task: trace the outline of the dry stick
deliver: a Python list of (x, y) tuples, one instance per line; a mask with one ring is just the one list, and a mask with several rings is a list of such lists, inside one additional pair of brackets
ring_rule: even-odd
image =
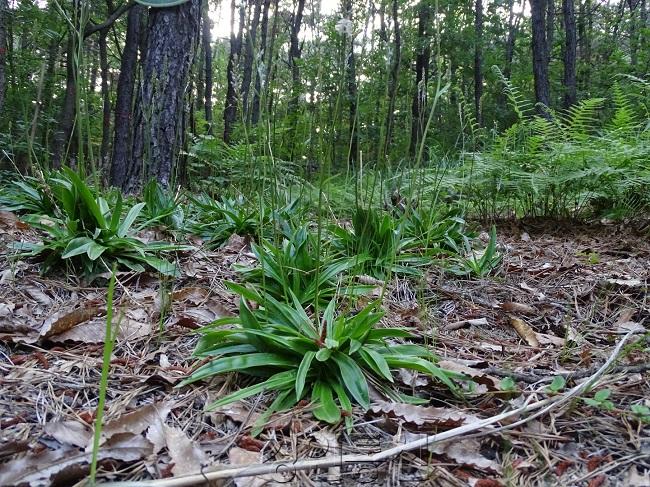
[(589, 379), (573, 388), (567, 393), (563, 395), (545, 399), (531, 404), (527, 403), (517, 409), (449, 430), (445, 432), (393, 447), (371, 455), (350, 455), (332, 456), (320, 459), (311, 460), (275, 462), (228, 468), (214, 471), (166, 479), (142, 481), (109, 482), (102, 485), (120, 487), (179, 487), (195, 485), (199, 485), (209, 481), (281, 473), (286, 473), (307, 470), (364, 463), (373, 463), (382, 462), (403, 453), (425, 448), (435, 443), (451, 439), (486, 427), (525, 412), (540, 410), (535, 414), (512, 424), (503, 426), (499, 430), (515, 427), (546, 413), (558, 406), (567, 402), (591, 388), (600, 377), (604, 375), (617, 358), (621, 349), (632, 333), (631, 331), (621, 339), (608, 359)]

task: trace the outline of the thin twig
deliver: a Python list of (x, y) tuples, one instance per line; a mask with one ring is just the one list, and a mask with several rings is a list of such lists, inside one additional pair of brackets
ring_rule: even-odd
[(110, 482), (102, 485), (120, 487), (178, 487), (202, 484), (208, 481), (264, 475), (278, 473), (287, 473), (305, 470), (322, 469), (337, 466), (342, 467), (346, 465), (376, 463), (383, 462), (403, 453), (426, 448), (433, 444), (461, 436), (524, 413), (539, 410), (535, 414), (509, 425), (502, 426), (499, 430), (515, 427), (542, 415), (558, 406), (567, 402), (591, 388), (602, 375), (604, 375), (617, 358), (623, 346), (632, 333), (632, 331), (622, 338), (606, 362), (586, 381), (576, 386), (563, 395), (545, 399), (531, 404), (526, 403), (517, 409), (433, 435), (387, 449), (372, 455), (349, 455), (333, 456), (312, 460), (300, 460), (251, 465), (227, 468), (220, 464), (221, 470), (166, 479), (140, 481)]

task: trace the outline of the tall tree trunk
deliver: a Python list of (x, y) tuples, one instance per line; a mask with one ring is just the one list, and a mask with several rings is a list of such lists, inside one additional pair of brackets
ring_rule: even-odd
[(275, 45), (277, 38), (279, 26), (279, 21), (280, 17), (279, 12), (279, 0), (274, 0), (273, 7), (273, 11), (274, 13), (270, 39), (268, 46), (267, 60), (266, 64), (268, 72), (263, 88), (263, 92), (267, 101), (267, 110), (269, 115), (273, 114), (274, 100), (274, 94), (270, 87), (272, 87), (276, 72), (275, 53)]
[(201, 12), (201, 0), (191, 0), (178, 6), (163, 8), (152, 8), (149, 13), (149, 19), (146, 57), (144, 61), (140, 102), (136, 108), (139, 112), (136, 121), (133, 160), (127, 186), (128, 193), (137, 190), (142, 182), (154, 178), (164, 187), (168, 187), (172, 179), (184, 138), (184, 114), (186, 110), (186, 100), (189, 89), (190, 73), (199, 39)]
[(145, 12), (145, 7), (136, 4), (129, 12), (127, 22), (126, 40), (121, 59), (120, 72), (118, 80), (114, 119), (115, 125), (113, 151), (110, 174), (110, 184), (123, 189), (127, 189), (128, 185), (129, 164), (131, 160), (132, 148), (132, 108), (137, 66), (139, 44), (143, 33), (143, 20)]
[(514, 53), (517, 25), (515, 18), (514, 8), (515, 0), (509, 0), (508, 32), (508, 33), (505, 45), (504, 66), (503, 73), (505, 77), (509, 79), (511, 75), (512, 64)]
[(411, 110), (412, 116), (410, 145), (409, 152), (412, 157), (416, 154), (418, 144), (419, 144), (423, 135), (424, 126), (423, 113), (426, 106), (426, 102), (428, 75), (428, 67), (430, 51), (429, 43), (427, 35), (427, 26), (429, 22), (429, 9), (426, 0), (422, 0), (419, 5), (418, 10), (418, 31), (416, 52), (415, 75), (415, 87)]
[(562, 5), (565, 30), (564, 63), (564, 76), (563, 80), (565, 92), (564, 101), (564, 107), (568, 108), (577, 102), (576, 65), (577, 38), (574, 0), (564, 0)]
[(56, 64), (59, 56), (59, 47), (61, 39), (57, 37), (53, 37), (48, 46), (48, 53), (43, 90), (43, 96), (42, 109), (45, 116), (45, 123), (43, 124), (41, 136), (41, 145), (47, 148), (48, 142), (50, 125), (52, 100), (55, 81)]
[(0, 113), (3, 113), (5, 95), (6, 85), (6, 61), (8, 45), (7, 40), (7, 26), (10, 13), (7, 0), (0, 0)]
[(289, 102), (288, 111), (290, 122), (290, 137), (292, 152), (295, 148), (295, 138), (297, 125), (299, 98), (301, 91), (301, 84), (299, 62), (301, 55), (301, 50), (299, 42), (299, 36), (302, 23), (305, 0), (297, 0), (297, 5), (292, 17), (290, 37), (289, 56), (289, 65), (291, 73), (292, 84), (291, 95)]
[(481, 101), (483, 90), (483, 79), (482, 66), (483, 62), (482, 57), (483, 33), (483, 9), (482, 0), (475, 0), (475, 41), (474, 64), (474, 99), (476, 119), (479, 126), (483, 125), (481, 105)]
[(389, 98), (388, 109), (386, 115), (386, 128), (385, 141), (383, 147), (382, 157), (386, 157), (389, 153), (392, 140), (394, 121), (394, 116), (399, 80), (399, 75), (401, 60), (401, 37), (398, 8), (398, 0), (393, 0), (392, 3), (393, 41), (393, 46), (392, 59), (388, 85), (388, 94)]
[(212, 25), (210, 18), (207, 14), (208, 10), (208, 2), (206, 1), (205, 11), (206, 13), (203, 20), (203, 33), (202, 37), (204, 58), (203, 63), (205, 84), (204, 87), (204, 102), (205, 118), (207, 125), (207, 133), (212, 136), (213, 132), (213, 121), (212, 104), (213, 80), (212, 57), (211, 29)]
[(638, 64), (638, 52), (640, 40), (640, 31), (643, 27), (641, 23), (641, 15), (639, 15), (641, 0), (628, 0), (628, 3), (630, 14), (628, 26), (629, 26), (629, 38), (630, 60), (631, 65), (635, 68)]
[(100, 149), (100, 167), (104, 169), (109, 167), (109, 154), (110, 146), (111, 126), (110, 122), (111, 118), (111, 109), (109, 83), (109, 68), (107, 44), (107, 37), (110, 29), (106, 28), (100, 31), (99, 40), (99, 51), (101, 78), (101, 89), (103, 105), (102, 128), (102, 137)]
[[(535, 91), (535, 99), (537, 103), (546, 106), (550, 106), (550, 87), (548, 73), (548, 56), (545, 15), (546, 0), (531, 0), (532, 43), (533, 70)], [(538, 107), (539, 114), (547, 117), (547, 111), (542, 108)]]
[(241, 51), (243, 27), (245, 15), (243, 6), (240, 7), (239, 24), (238, 33), (235, 33), (234, 21), (236, 13), (236, 0), (231, 0), (230, 49), (227, 68), (227, 89), (224, 113), (224, 130), (223, 139), (226, 144), (230, 144), (234, 127), (237, 120), (237, 105), (238, 99), (236, 85), (236, 76), (235, 71), (238, 64)]
[(592, 46), (593, 20), (593, 13), (592, 0), (585, 0), (580, 3), (578, 29), (578, 36), (579, 44), (578, 44), (580, 64), (580, 78), (579, 78), (581, 90), (588, 91), (590, 83), (591, 72)]
[(550, 64), (552, 58), (552, 54), (554, 42), (555, 24), (555, 0), (546, 0), (546, 17), (545, 21), (546, 29), (546, 48), (547, 64)]
[[(347, 93), (349, 108), (349, 148), (348, 163), (353, 163), (357, 161), (358, 157), (358, 141), (357, 118), (357, 94), (356, 71), (356, 61), (354, 51), (354, 34), (352, 31), (345, 35), (346, 76)], [(343, 9), (344, 17), (348, 19), (353, 23), (353, 15), (352, 0), (344, 0)]]
[(66, 54), (66, 85), (64, 98), (59, 117), (59, 124), (53, 140), (53, 155), (52, 164), (54, 168), (60, 168), (64, 162), (67, 154), (74, 154), (76, 145), (73, 135), (73, 128), (75, 123), (76, 107), (76, 93), (77, 89), (76, 80), (75, 50), (74, 33), (69, 31), (68, 36)]
[(257, 32), (259, 23), (261, 8), (261, 0), (249, 0), (249, 5), (252, 9), (252, 15), (246, 38), (244, 61), (244, 68), (241, 91), (242, 95), (242, 107), (245, 121), (250, 119), (249, 100), (250, 87), (253, 75), (253, 71)]
[(639, 44), (640, 52), (643, 53), (643, 57), (637, 69), (638, 76), (641, 77), (650, 70), (650, 31), (649, 33), (650, 26), (648, 22), (648, 11), (647, 0), (641, 0), (640, 5), (640, 35)]
[(265, 83), (268, 72), (268, 66), (266, 62), (267, 40), (268, 24), (270, 4), (271, 0), (263, 0), (262, 18), (260, 27), (261, 33), (261, 37), (259, 57), (260, 61), (258, 69), (258, 74), (255, 78), (255, 86), (253, 99), (253, 103), (251, 111), (251, 121), (252, 125), (256, 125), (259, 122), (262, 87), (263, 80)]

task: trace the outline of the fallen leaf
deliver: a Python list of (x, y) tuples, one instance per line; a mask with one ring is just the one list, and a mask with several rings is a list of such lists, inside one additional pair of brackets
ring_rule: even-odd
[(521, 337), (527, 342), (529, 346), (534, 347), (539, 347), (539, 342), (537, 338), (535, 333), (530, 326), (526, 324), (523, 320), (512, 316), (510, 316), (509, 319), (511, 325)]
[(498, 463), (485, 457), (480, 453), (481, 445), (476, 439), (461, 439), (451, 442), (445, 442), (441, 444), (435, 444), (430, 447), (430, 451), (436, 454), (444, 456), (462, 465), (487, 472), (501, 474), (501, 465)]
[(58, 335), (72, 329), (74, 327), (93, 318), (106, 314), (106, 309), (96, 304), (87, 303), (72, 311), (61, 311), (56, 313), (45, 320), (40, 331), (40, 336), (44, 338), (48, 338), (54, 335)]
[[(342, 451), (336, 436), (333, 432), (325, 429), (313, 432), (312, 435), (324, 451), (323, 456), (327, 456), (342, 455)], [(334, 483), (340, 480), (341, 469), (338, 466), (328, 467), (328, 481)]]
[[(103, 343), (105, 335), (106, 321), (103, 319), (92, 319), (92, 320), (82, 323), (63, 333), (49, 337), (50, 342), (62, 343), (68, 341), (86, 343)], [(117, 339), (122, 342), (144, 338), (150, 336), (152, 328), (151, 322), (147, 321), (142, 322), (133, 320), (128, 318), (123, 318), (120, 320), (113, 320), (114, 327), (119, 323)]]
[[(161, 403), (146, 405), (135, 410), (127, 413), (105, 424), (102, 430), (100, 441), (100, 445), (115, 435), (125, 433), (130, 433), (136, 435), (143, 433), (148, 427), (157, 421), (164, 422), (172, 407), (170, 403)], [(93, 444), (89, 444), (85, 451), (90, 451)]]
[[(242, 423), (244, 428), (251, 426), (256, 424), (260, 417), (260, 414), (254, 412), (251, 414), (249, 409), (246, 408), (241, 401), (237, 401), (226, 406), (218, 410), (217, 412), (226, 416), (238, 423)], [(281, 430), (286, 428), (291, 422), (291, 417), (286, 414), (273, 414), (263, 427), (264, 430)]]
[(383, 413), (390, 417), (400, 419), (407, 423), (416, 427), (421, 430), (426, 429), (451, 428), (459, 426), (463, 424), (468, 424), (479, 420), (479, 418), (456, 409), (449, 408), (427, 407), (420, 406), (402, 403), (396, 403), (384, 401), (378, 401), (371, 406), (372, 413)]
[(83, 448), (87, 446), (92, 436), (91, 430), (84, 424), (77, 421), (59, 421), (55, 422), (47, 423), (44, 426), (44, 431), (60, 443), (79, 447)]
[(638, 279), (633, 278), (625, 279), (620, 279), (608, 278), (610, 279), (605, 279), (605, 283), (612, 286), (616, 286), (630, 288), (642, 287), (642, 281)]
[(207, 457), (203, 451), (179, 428), (164, 425), (163, 428), (167, 448), (171, 458), (171, 463), (173, 463), (172, 472), (174, 476), (184, 475), (201, 472), (202, 467), (207, 463)]
[(521, 303), (513, 302), (505, 302), (500, 305), (500, 308), (505, 311), (511, 313), (532, 314), (536, 313), (536, 309), (529, 305)]
[(565, 345), (565, 340), (561, 338), (554, 335), (539, 333), (536, 332), (535, 335), (540, 345), (549, 345), (560, 346), (560, 347)]
[(632, 465), (627, 472), (624, 478), (622, 486), (625, 487), (646, 487), (650, 486), (650, 470), (647, 470), (642, 474), (639, 473), (636, 465)]
[(476, 369), (454, 361), (448, 360), (443, 360), (438, 362), (439, 367), (468, 376), (476, 383), (485, 385), (490, 391), (501, 391), (498, 386), (500, 379), (491, 375), (483, 373), (480, 369)]
[(450, 323), (443, 325), (442, 328), (444, 330), (450, 331), (459, 329), (467, 325), (476, 326), (488, 326), (489, 324), (487, 318), (477, 318), (475, 319), (468, 319)]

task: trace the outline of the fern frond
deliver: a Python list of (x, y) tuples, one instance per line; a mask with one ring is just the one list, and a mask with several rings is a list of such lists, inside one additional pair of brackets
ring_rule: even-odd
[(512, 108), (520, 121), (526, 119), (532, 115), (532, 106), (520, 92), (517, 87), (512, 84), (509, 79), (506, 78), (498, 66), (494, 65), (492, 69), (495, 74), (503, 85), (503, 92), (508, 99)]
[(582, 101), (568, 109), (560, 118), (560, 122), (566, 137), (570, 138), (577, 141), (583, 141), (591, 135), (598, 121), (597, 116), (598, 111), (602, 109), (605, 99), (603, 98), (591, 98)]
[(612, 89), (613, 95), (613, 100), (615, 108), (614, 114), (610, 122), (607, 126), (607, 130), (621, 136), (629, 136), (635, 131), (638, 126), (638, 121), (631, 101), (618, 82), (615, 83)]

